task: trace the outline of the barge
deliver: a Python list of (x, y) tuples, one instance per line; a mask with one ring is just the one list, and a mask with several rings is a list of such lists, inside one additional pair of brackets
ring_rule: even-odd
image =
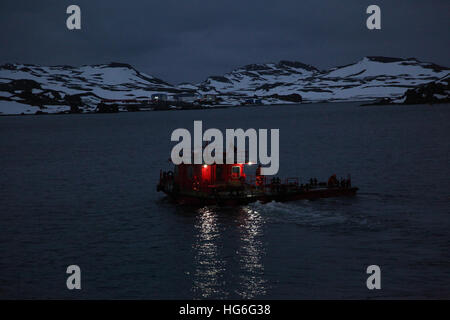
[(327, 182), (319, 182), (313, 177), (306, 183), (301, 183), (297, 177), (284, 179), (260, 175), (261, 165), (256, 170), (255, 175), (247, 175), (244, 171), (246, 164), (235, 163), (231, 164), (185, 164), (174, 165), (174, 171), (160, 171), (160, 176), (156, 191), (165, 193), (171, 201), (180, 204), (198, 206), (208, 205), (229, 206), (243, 205), (258, 201), (264, 203), (275, 201), (279, 202), (292, 201), (304, 199), (314, 200), (312, 199), (349, 196), (355, 196), (359, 188), (352, 186), (350, 175), (345, 179), (338, 180), (335, 174), (330, 177)]

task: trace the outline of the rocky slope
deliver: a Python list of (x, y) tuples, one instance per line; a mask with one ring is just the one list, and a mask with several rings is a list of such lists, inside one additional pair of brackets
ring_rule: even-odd
[(408, 89), (405, 93), (400, 102), (404, 104), (423, 104), (450, 103), (450, 75), (443, 78), (433, 82), (428, 83), (412, 89)]
[(405, 59), (378, 57), (366, 57), (355, 63), (322, 71), (312, 66), (298, 62), (282, 61), (277, 63), (255, 64), (244, 66), (224, 75), (210, 77), (198, 84), (185, 83), (175, 86), (156, 78), (138, 71), (129, 65), (117, 63), (79, 67), (61, 66), (46, 67), (33, 65), (11, 64), (0, 66), (0, 114), (11, 114), (46, 112), (51, 113), (72, 110), (72, 112), (93, 111), (102, 99), (148, 99), (154, 93), (165, 93), (169, 95), (185, 92), (193, 92), (199, 95), (211, 93), (220, 95), (223, 104), (240, 105), (246, 98), (257, 97), (265, 104), (309, 102), (330, 101), (362, 101), (382, 98), (401, 99), (407, 90), (442, 79), (450, 73), (448, 68), (429, 63), (421, 62), (413, 58)]

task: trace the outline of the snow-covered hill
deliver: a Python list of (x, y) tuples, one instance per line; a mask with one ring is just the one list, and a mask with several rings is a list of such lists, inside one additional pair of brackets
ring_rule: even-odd
[(406, 59), (379, 57), (366, 57), (356, 63), (321, 71), (310, 65), (289, 61), (281, 61), (277, 63), (255, 64), (248, 65), (221, 76), (212, 76), (198, 84), (185, 83), (175, 86), (156, 78), (138, 71), (129, 65), (118, 63), (77, 67), (63, 66), (46, 67), (33, 65), (11, 64), (0, 66), (0, 113), (5, 114), (36, 113), (36, 111), (51, 112), (65, 111), (75, 104), (80, 104), (83, 111), (93, 111), (102, 99), (149, 99), (153, 93), (165, 93), (169, 95), (184, 92), (194, 92), (200, 95), (210, 93), (219, 94), (224, 104), (240, 105), (247, 98), (259, 97), (265, 105), (287, 102), (297, 103), (302, 97), (305, 102), (334, 101), (360, 101), (384, 98), (401, 98), (407, 90), (444, 78), (450, 73), (449, 68), (419, 61), (413, 58)]
[(205, 81), (197, 86), (201, 92), (215, 92), (222, 94), (229, 95), (231, 99), (235, 96), (247, 96), (270, 97), (274, 95), (289, 95), (297, 93), (303, 97), (303, 101), (332, 101), (371, 100), (383, 97), (399, 97), (409, 88), (439, 79), (449, 73), (449, 69), (434, 64), (421, 62), (413, 58), (405, 59), (378, 57), (365, 57), (359, 62), (325, 71), (320, 71), (311, 66), (296, 62), (286, 62), (251, 65), (240, 68), (220, 77), (210, 77)]
[[(138, 71), (129, 65), (118, 63), (113, 63), (105, 65), (97, 65), (77, 67), (65, 66), (56, 66), (46, 67), (33, 65), (7, 64), (0, 67), (0, 113), (33, 113), (40, 108), (46, 112), (56, 112), (68, 109), (71, 101), (78, 96), (82, 99), (84, 109), (88, 111), (94, 110), (97, 104), (103, 99), (148, 99), (154, 92), (175, 93), (181, 91), (173, 86), (161, 80)], [(16, 102), (9, 105), (8, 110), (4, 109), (9, 101)], [(24, 104), (36, 107), (25, 108)], [(17, 108), (11, 107), (13, 104)]]

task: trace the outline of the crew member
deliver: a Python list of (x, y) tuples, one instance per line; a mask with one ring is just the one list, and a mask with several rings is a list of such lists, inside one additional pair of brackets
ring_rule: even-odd
[(331, 187), (338, 185), (338, 180), (336, 176), (336, 174), (333, 174), (328, 180), (328, 186)]
[(261, 187), (263, 185), (264, 179), (262, 175), (261, 174), (261, 165), (259, 164), (256, 170), (256, 175), (255, 173), (256, 179), (256, 181), (255, 182), (257, 187)]

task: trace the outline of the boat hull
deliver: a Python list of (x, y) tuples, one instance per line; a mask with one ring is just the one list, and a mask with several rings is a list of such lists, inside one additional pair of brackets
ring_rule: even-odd
[(271, 201), (282, 202), (293, 201), (306, 199), (311, 200), (323, 198), (355, 196), (358, 190), (355, 186), (350, 188), (322, 188), (292, 192), (264, 193), (238, 194), (224, 196), (212, 195), (207, 195), (199, 193), (182, 193), (168, 192), (164, 191), (169, 197), (173, 201), (179, 204), (198, 206), (208, 205), (233, 206), (243, 205), (259, 201), (262, 203), (273, 202)]

